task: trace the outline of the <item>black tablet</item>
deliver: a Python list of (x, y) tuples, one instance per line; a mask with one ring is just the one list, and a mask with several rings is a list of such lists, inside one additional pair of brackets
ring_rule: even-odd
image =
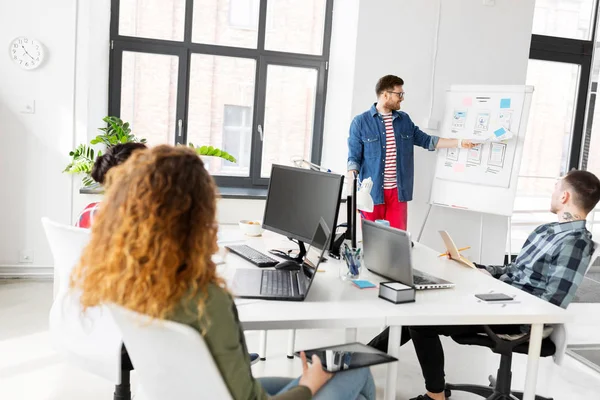
[(501, 301), (510, 301), (514, 300), (514, 298), (505, 294), (501, 293), (488, 293), (484, 294), (477, 294), (474, 296), (486, 302)]
[[(374, 365), (398, 361), (397, 359), (366, 345), (359, 343), (351, 343), (340, 345), (313, 349), (304, 351), (309, 362), (310, 362), (314, 353), (320, 358), (324, 370), (330, 372), (336, 372), (366, 367)], [(300, 358), (300, 352), (296, 352), (295, 355)]]

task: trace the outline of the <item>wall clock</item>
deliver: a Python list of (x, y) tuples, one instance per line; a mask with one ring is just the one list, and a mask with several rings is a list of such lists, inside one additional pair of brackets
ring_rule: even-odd
[(40, 42), (34, 39), (26, 37), (19, 37), (12, 40), (9, 50), (9, 55), (15, 64), (26, 70), (31, 70), (40, 66), (44, 60), (44, 47)]

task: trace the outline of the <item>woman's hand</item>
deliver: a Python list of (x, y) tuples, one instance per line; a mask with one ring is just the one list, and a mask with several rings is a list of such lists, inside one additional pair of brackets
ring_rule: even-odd
[(320, 388), (332, 377), (332, 374), (323, 370), (320, 358), (316, 355), (312, 355), (312, 365), (308, 365), (305, 353), (301, 352), (301, 356), (303, 371), (302, 375), (299, 381), (299, 385), (305, 386), (309, 388), (314, 396)]

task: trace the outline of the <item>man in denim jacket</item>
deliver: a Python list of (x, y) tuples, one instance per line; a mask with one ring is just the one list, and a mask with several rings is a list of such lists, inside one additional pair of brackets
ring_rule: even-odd
[(431, 151), (440, 148), (471, 148), (477, 145), (468, 140), (439, 138), (438, 136), (430, 136), (419, 129), (405, 112), (399, 111), (401, 103), (404, 99), (403, 80), (397, 76), (387, 75), (378, 80), (376, 87), (377, 102), (367, 111), (355, 117), (351, 124), (348, 142), (349, 152), (347, 170), (353, 174), (360, 174), (360, 179), (373, 178), (373, 188), (371, 192), (375, 205), (373, 212), (364, 212), (364, 217), (371, 221), (382, 219), (388, 220), (392, 227), (405, 230), (407, 226), (407, 202), (412, 200), (414, 177), (414, 146), (419, 146)]

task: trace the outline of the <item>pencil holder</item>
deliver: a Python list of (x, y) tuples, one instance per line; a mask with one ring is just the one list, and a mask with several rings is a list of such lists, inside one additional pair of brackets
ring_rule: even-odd
[(340, 264), (340, 268), (339, 275), (342, 280), (351, 280), (358, 279), (360, 276), (362, 265), (362, 258), (361, 249), (353, 249), (348, 246), (345, 243), (342, 247), (341, 252), (345, 262)]

